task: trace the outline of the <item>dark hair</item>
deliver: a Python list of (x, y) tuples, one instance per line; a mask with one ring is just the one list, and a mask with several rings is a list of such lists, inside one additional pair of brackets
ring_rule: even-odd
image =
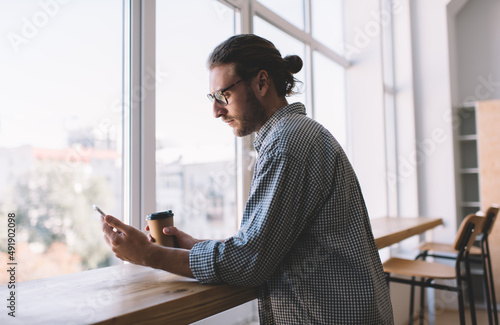
[(247, 79), (253, 77), (261, 70), (266, 70), (269, 74), (275, 86), (278, 96), (285, 96), (295, 94), (294, 89), (296, 82), (301, 82), (292, 76), (301, 70), (303, 63), (301, 58), (296, 55), (289, 55), (283, 58), (272, 42), (253, 34), (239, 34), (231, 37), (217, 46), (210, 55), (208, 61), (208, 68), (211, 69), (224, 64), (234, 64), (236, 74), (243, 79)]

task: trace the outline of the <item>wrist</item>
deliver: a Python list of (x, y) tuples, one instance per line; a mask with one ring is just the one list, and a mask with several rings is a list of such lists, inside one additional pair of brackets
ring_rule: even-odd
[(143, 265), (155, 268), (160, 268), (159, 263), (162, 259), (162, 251), (165, 249), (159, 245), (152, 243), (150, 243), (148, 247), (147, 246), (143, 255), (144, 256)]
[(189, 264), (189, 256), (190, 250), (178, 248), (165, 247), (152, 243), (151, 245), (145, 249), (144, 255), (144, 266), (148, 266), (153, 268), (160, 269), (176, 274), (188, 277), (193, 277)]

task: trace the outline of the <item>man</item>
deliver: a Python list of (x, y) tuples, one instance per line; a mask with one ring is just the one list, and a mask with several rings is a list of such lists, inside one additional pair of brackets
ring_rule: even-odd
[[(272, 43), (255, 35), (236, 35), (220, 44), (209, 57), (210, 87), (214, 117), (219, 118), (232, 127), (236, 136), (244, 136), (256, 132), (254, 145), (258, 155), (249, 196), (245, 209), (240, 230), (233, 236), (223, 241), (200, 241), (173, 227), (164, 228), (164, 233), (176, 236), (180, 249), (162, 247), (152, 244), (142, 232), (107, 215), (103, 227), (106, 240), (118, 257), (133, 263), (145, 265), (198, 279), (202, 283), (223, 283), (259, 287), (259, 316), (261, 324), (393, 324), (393, 319), (390, 298), (360, 187), (355, 174), (343, 150), (334, 138), (323, 126), (306, 116), (304, 106), (299, 103), (288, 105), (286, 96), (292, 94), (296, 81), (292, 75), (302, 69), (302, 60), (296, 56), (282, 57)], [(112, 232), (115, 226), (120, 232)]]

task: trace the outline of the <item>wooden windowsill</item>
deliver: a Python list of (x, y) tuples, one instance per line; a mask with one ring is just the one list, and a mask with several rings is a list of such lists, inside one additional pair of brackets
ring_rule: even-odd
[[(202, 285), (196, 280), (175, 275), (164, 271), (131, 264), (125, 264), (44, 279), (17, 283), (16, 299), (16, 318), (8, 316), (6, 308), (0, 315), (1, 324), (153, 324), (188, 324), (240, 305), (257, 297), (257, 288), (222, 285)], [(376, 244), (379, 249), (392, 245), (412, 236), (422, 233), (442, 224), (442, 220), (437, 218), (397, 218), (387, 217), (371, 220), (372, 228)], [(10, 290), (5, 285), (0, 287), (0, 296), (5, 298)]]
[[(17, 283), (17, 302), (15, 318), (8, 316), (5, 310), (0, 316), (0, 323), (5, 324), (4, 320), (20, 324), (170, 324), (187, 324), (202, 319), (257, 298), (257, 288), (238, 287), (226, 285), (203, 285), (195, 280), (175, 275), (164, 271), (131, 264), (126, 264), (45, 279)], [(0, 292), (7, 292), (7, 286), (2, 286)]]

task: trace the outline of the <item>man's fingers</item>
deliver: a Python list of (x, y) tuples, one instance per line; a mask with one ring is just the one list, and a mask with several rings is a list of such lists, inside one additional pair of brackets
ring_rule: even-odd
[(173, 236), (177, 235), (179, 232), (177, 228), (173, 226), (168, 226), (170, 227), (165, 227), (162, 229), (164, 234), (168, 235)]
[(110, 247), (111, 245), (111, 243), (108, 237), (106, 236), (108, 235), (103, 235), (105, 241)]
[(130, 226), (127, 225), (122, 222), (118, 219), (110, 215), (107, 215), (104, 219), (104, 220), (110, 227), (114, 227), (115, 228), (120, 232), (127, 234), (128, 230)]
[(109, 246), (113, 249), (121, 243), (123, 239), (121, 235), (118, 233), (113, 231), (113, 227), (111, 226), (106, 225), (107, 229), (104, 230), (104, 239)]
[[(110, 225), (104, 220), (103, 219), (102, 226), (102, 231), (104, 232), (105, 236), (109, 238), (109, 237), (113, 235), (114, 233), (113, 229), (114, 227)], [(109, 242), (108, 243), (109, 245)]]

